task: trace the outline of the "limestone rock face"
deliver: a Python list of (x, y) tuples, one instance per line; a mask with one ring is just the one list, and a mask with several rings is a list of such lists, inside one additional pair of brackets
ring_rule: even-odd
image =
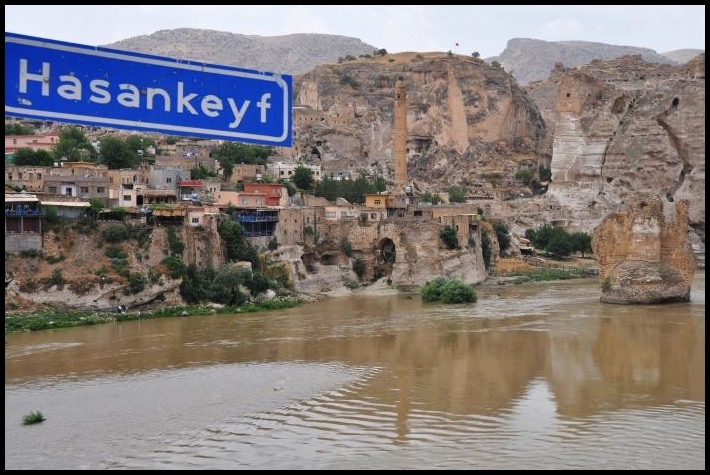
[(391, 181), (393, 166), (393, 88), (399, 77), (404, 81), (407, 99), (407, 171), (409, 179), (433, 187), (455, 184), (467, 185), (476, 182), (486, 162), (489, 168), (512, 178), (518, 168), (517, 161), (523, 158), (535, 161), (544, 131), (544, 122), (533, 102), (527, 98), (512, 76), (500, 67), (494, 67), (474, 58), (443, 53), (401, 53), (372, 58), (361, 58), (336, 64), (319, 66), (307, 74), (294, 78), (294, 146), (280, 152), (288, 158), (319, 164), (327, 174), (344, 170), (352, 172), (355, 178), (361, 173), (379, 175)]
[(609, 213), (623, 209), (632, 195), (638, 192), (660, 193), (669, 200), (688, 200), (690, 231), (694, 246), (704, 249), (705, 218), (705, 58), (702, 54), (683, 66), (676, 66), (648, 63), (636, 56), (628, 56), (614, 60), (592, 62), (588, 65), (574, 69), (556, 68), (548, 79), (530, 88), (530, 95), (538, 105), (547, 125), (545, 143), (552, 143), (551, 171), (553, 176), (545, 199), (561, 207), (556, 216), (549, 216), (564, 223), (568, 228), (586, 230), (593, 228)]
[(631, 198), (627, 210), (610, 214), (594, 229), (592, 243), (593, 252), (597, 256), (602, 290), (601, 301), (610, 303), (643, 304), (688, 301), (696, 264), (688, 237), (688, 224), (689, 202), (685, 200), (670, 202), (664, 198), (648, 194), (640, 194)]

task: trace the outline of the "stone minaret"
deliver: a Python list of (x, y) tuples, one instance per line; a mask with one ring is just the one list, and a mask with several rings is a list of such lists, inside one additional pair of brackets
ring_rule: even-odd
[(403, 78), (399, 77), (394, 88), (394, 116), (393, 139), (394, 163), (394, 187), (393, 192), (404, 192), (405, 186), (407, 182), (406, 150), (406, 137), (407, 133), (406, 124), (406, 96)]

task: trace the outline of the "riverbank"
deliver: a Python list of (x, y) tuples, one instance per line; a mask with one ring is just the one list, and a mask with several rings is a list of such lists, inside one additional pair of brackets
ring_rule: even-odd
[[(48, 307), (38, 308), (28, 311), (5, 312), (5, 334), (19, 332), (34, 331), (135, 320), (169, 317), (248, 313), (292, 307), (327, 298), (335, 298), (354, 294), (377, 295), (389, 295), (401, 293), (383, 278), (373, 283), (349, 289), (334, 290), (316, 295), (301, 294), (296, 297), (281, 298), (248, 303), (237, 307), (227, 307), (216, 304), (192, 305), (167, 305), (162, 308), (123, 313), (93, 310), (62, 309)], [(511, 285), (534, 281), (546, 281), (563, 280), (588, 277), (594, 274), (596, 262), (588, 259), (571, 261), (565, 268), (536, 267), (516, 258), (506, 258), (498, 261), (489, 278), (479, 284), (483, 286), (492, 285)]]
[(222, 314), (233, 314), (248, 313), (294, 307), (304, 303), (304, 299), (288, 298), (286, 299), (274, 299), (256, 303), (251, 302), (235, 307), (229, 307), (211, 304), (203, 305), (184, 305), (174, 306), (153, 310), (119, 313), (50, 309), (46, 309), (23, 313), (5, 313), (5, 334), (30, 331), (34, 331), (127, 321), (168, 317), (177, 317)]

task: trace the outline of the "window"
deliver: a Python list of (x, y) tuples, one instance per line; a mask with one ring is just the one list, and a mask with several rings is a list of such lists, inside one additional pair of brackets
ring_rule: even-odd
[(89, 192), (89, 188), (87, 187), (82, 187), (84, 186), (80, 187), (80, 192), (83, 194), (88, 194)]
[(105, 193), (105, 188), (103, 187), (97, 187), (97, 192), (98, 194), (102, 194)]
[(382, 202), (378, 199), (376, 199), (375, 201), (374, 199), (374, 204), (376, 205), (380, 205), (381, 203)]
[(37, 173), (37, 180), (41, 180), (42, 179), (42, 175), (41, 173)]
[(57, 193), (57, 189), (56, 186), (49, 186), (48, 188), (48, 192), (52, 194), (56, 194)]
[(8, 173), (8, 180), (12, 180), (13, 179), (13, 175), (12, 173)]
[(193, 225), (194, 224), (199, 224), (199, 217), (192, 217), (191, 221)]
[(170, 177), (166, 178), (166, 183), (172, 183), (172, 179), (173, 178)]
[(370, 219), (375, 220), (377, 219), (377, 213), (371, 213), (370, 215)]
[(123, 200), (126, 201), (131, 201), (131, 195), (123, 195)]

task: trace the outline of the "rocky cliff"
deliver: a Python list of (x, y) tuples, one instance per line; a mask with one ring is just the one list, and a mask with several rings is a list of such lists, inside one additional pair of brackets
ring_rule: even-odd
[(688, 238), (688, 220), (689, 204), (687, 200), (670, 201), (650, 193), (640, 193), (630, 198), (626, 209), (608, 215), (594, 230), (592, 242), (593, 251), (599, 262), (599, 273), (602, 292), (601, 301), (611, 303), (634, 304), (644, 304), (689, 301), (692, 282), (696, 264)]
[(514, 38), (509, 40), (504, 51), (498, 56), (485, 59), (489, 62), (498, 61), (506, 70), (511, 72), (522, 85), (547, 78), (556, 63), (561, 62), (568, 67), (576, 67), (584, 65), (594, 60), (607, 60), (629, 55), (639, 55), (646, 61), (655, 63), (678, 64), (673, 58), (659, 54), (651, 49), (631, 46), (613, 45), (603, 43), (582, 41), (561, 41), (551, 42), (542, 40), (526, 38)]
[(660, 192), (668, 201), (688, 199), (691, 241), (695, 249), (705, 249), (705, 59), (704, 53), (682, 67), (647, 63), (637, 56), (630, 56), (610, 61), (595, 61), (581, 68), (567, 69), (561, 66), (547, 79), (529, 88), (529, 95), (538, 105), (547, 125), (545, 144), (552, 142), (551, 172), (553, 177), (544, 201), (552, 211), (543, 216), (548, 221), (555, 220), (570, 228), (590, 230), (607, 214), (619, 210), (634, 193), (647, 191)]
[(343, 170), (393, 178), (393, 85), (402, 76), (407, 92), (407, 171), (410, 179), (437, 192), (446, 185), (472, 186), (485, 181), (486, 174), (494, 173), (503, 181), (512, 179), (521, 161), (536, 161), (544, 152), (541, 147), (545, 134), (545, 124), (537, 108), (509, 74), (480, 60), (444, 53), (400, 53), (372, 59), (362, 58), (335, 65), (320, 66), (294, 80), (295, 102), (294, 146), (290, 158), (321, 165), (327, 174)]

